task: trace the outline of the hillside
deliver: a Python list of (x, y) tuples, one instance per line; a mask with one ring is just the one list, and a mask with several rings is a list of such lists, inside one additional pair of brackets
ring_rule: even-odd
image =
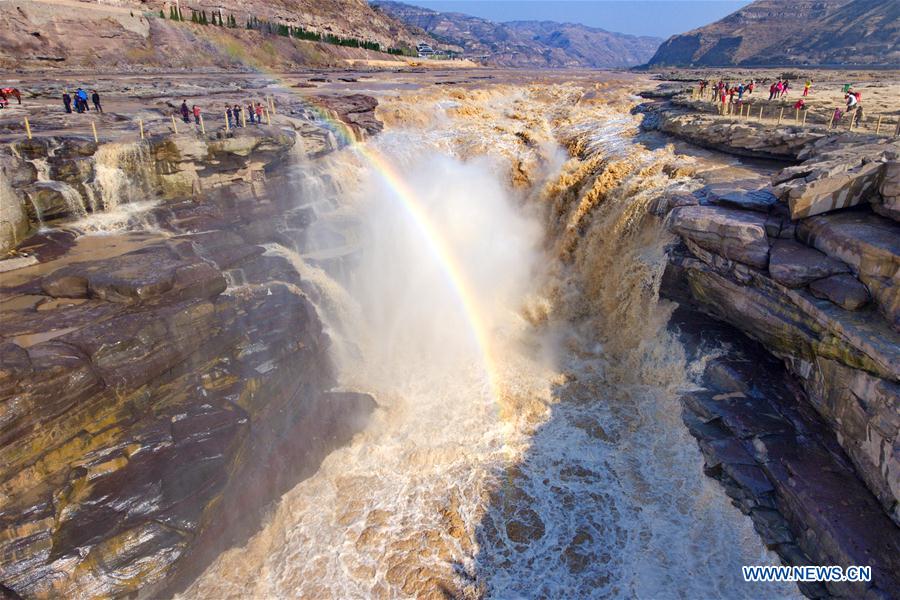
[(900, 66), (900, 2), (880, 0), (818, 0), (812, 1), (758, 0), (712, 24), (669, 38), (649, 61), (650, 66), (766, 66), (789, 65), (827, 66)]
[(647, 61), (661, 42), (658, 38), (626, 35), (577, 24), (565, 24), (543, 21), (520, 21), (499, 23), (458, 13), (446, 13), (395, 2), (378, 1), (373, 3), (380, 11), (395, 18), (410, 27), (423, 30), (443, 43), (462, 47), (465, 56), (479, 59), (490, 65), (516, 67), (577, 67), (608, 68), (633, 66)]
[[(288, 69), (307, 66), (340, 66), (348, 60), (397, 60), (386, 53), (300, 40), (260, 31), (246, 30), (249, 15), (263, 21), (288, 25), (320, 33), (378, 43), (383, 48), (403, 46), (414, 47), (417, 42), (434, 40), (373, 9), (363, 0), (193, 0), (180, 3), (185, 23), (159, 17), (168, 15), (169, 3), (164, 1), (118, 0), (114, 3), (79, 0), (18, 0), (14, 2), (0, 2), (0, 69), (62, 68), (173, 69), (214, 68), (234, 69), (255, 68)], [(191, 9), (212, 14), (219, 9), (226, 19), (233, 17), (236, 27), (201, 26), (190, 22)]]

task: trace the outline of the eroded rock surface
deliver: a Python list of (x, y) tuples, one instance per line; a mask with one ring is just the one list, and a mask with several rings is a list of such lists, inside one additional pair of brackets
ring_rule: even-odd
[[(739, 122), (657, 105), (646, 116), (652, 126), (705, 146), (740, 155), (779, 157), (794, 162), (774, 174), (735, 182), (737, 195), (749, 190), (772, 190), (779, 203), (726, 201), (716, 181), (689, 194), (672, 192), (650, 204), (652, 213), (662, 217), (682, 241), (672, 252), (662, 290), (668, 295), (739, 329), (780, 359), (802, 388), (802, 398), (834, 435), (828, 453), (851, 465), (891, 524), (883, 525), (896, 540), (900, 521), (900, 318), (898, 287), (900, 277), (900, 225), (890, 217), (895, 194), (896, 141), (857, 134)], [(805, 432), (788, 440), (784, 422), (752, 415), (755, 409), (768, 416), (771, 407), (743, 389), (721, 385), (706, 398), (686, 401), (702, 420), (693, 427), (706, 455), (717, 474), (756, 496), (772, 491), (785, 496), (776, 507), (789, 524), (806, 556), (841, 557), (845, 565), (860, 548), (850, 533), (871, 527), (858, 519), (868, 501), (854, 500), (832, 513), (834, 523), (819, 522), (820, 506), (834, 506), (839, 499), (826, 497), (841, 486), (819, 450), (808, 446)], [(730, 401), (745, 419), (756, 419), (777, 444), (768, 450), (768, 436), (739, 451), (727, 437), (747, 438), (757, 426), (710, 412), (707, 400), (720, 409), (734, 391), (743, 395)], [(779, 540), (778, 519), (767, 513), (757, 526)], [(811, 595), (859, 596), (866, 590), (803, 590)], [(778, 470), (769, 463), (768, 454), (778, 456)], [(792, 565), (805, 559), (782, 554)], [(762, 395), (771, 404), (774, 391)], [(792, 454), (794, 446), (810, 454)], [(830, 473), (817, 480), (817, 469)], [(722, 439), (721, 423), (729, 432)]]
[(768, 262), (769, 246), (765, 227), (766, 223), (765, 218), (753, 213), (718, 207), (700, 206), (687, 206), (674, 209), (668, 219), (671, 230), (691, 240), (703, 248), (714, 252), (724, 257), (764, 269)]
[[(243, 541), (256, 530), (268, 504), (317, 469), (324, 457), (363, 427), (376, 404), (369, 395), (335, 391), (328, 339), (308, 292), (314, 292), (285, 257), (266, 253), (272, 244), (300, 244), (315, 215), (297, 204), (282, 178), (264, 176), (266, 168), (286, 159), (293, 141), (261, 131), (239, 139), (160, 139), (153, 149), (160, 163), (147, 184), (162, 202), (143, 214), (155, 227), (92, 238), (52, 227), (21, 244), (37, 262), (5, 273), (0, 284), (0, 522), (0, 590), (30, 598), (156, 596), (179, 590), (225, 548)], [(61, 165), (95, 155), (96, 147), (64, 140), (36, 140), (17, 149), (17, 160), (55, 156), (60, 177), (69, 172)], [(33, 185), (29, 175), (16, 183)]]
[(733, 503), (753, 520), (754, 526), (768, 548), (778, 553), (787, 564), (871, 565), (873, 572), (872, 583), (800, 583), (800, 589), (810, 598), (890, 598), (900, 582), (900, 537), (897, 529), (858, 476), (828, 424), (811, 407), (803, 391), (794, 382), (783, 366), (761, 347), (728, 327), (682, 309), (673, 319), (687, 347), (697, 355), (727, 343), (728, 350), (708, 363), (701, 381), (706, 388), (685, 394), (683, 420), (699, 443), (704, 456), (706, 473), (722, 482)]

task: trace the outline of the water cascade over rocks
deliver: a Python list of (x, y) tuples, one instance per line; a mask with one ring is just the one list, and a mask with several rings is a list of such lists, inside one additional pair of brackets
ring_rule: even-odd
[(681, 347), (665, 328), (670, 310), (657, 300), (670, 234), (647, 215), (646, 203), (663, 188), (691, 185), (673, 174), (671, 149), (648, 150), (631, 142), (635, 124), (620, 111), (578, 103), (579, 92), (566, 87), (530, 89), (452, 91), (451, 98), (403, 97), (378, 110), (390, 129), (359, 150), (345, 149), (304, 168), (298, 197), (316, 189), (316, 223), (294, 247), (270, 246), (266, 253), (288, 256), (304, 280), (333, 339), (332, 349), (342, 386), (372, 393), (380, 406), (367, 428), (325, 460), (318, 472), (285, 494), (262, 529), (244, 545), (225, 552), (183, 594), (184, 598), (613, 597), (797, 597), (793, 585), (743, 586), (740, 565), (777, 562), (715, 482), (702, 475), (702, 459), (681, 420), (678, 396), (703, 364), (689, 364)]

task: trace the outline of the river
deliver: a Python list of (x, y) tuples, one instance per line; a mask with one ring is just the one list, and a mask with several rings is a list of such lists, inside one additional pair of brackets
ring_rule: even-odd
[(297, 203), (313, 207), (318, 217), (309, 236), (294, 246), (270, 245), (266, 251), (287, 256), (318, 292), (318, 309), (331, 335), (342, 387), (372, 393), (380, 406), (368, 427), (279, 500), (261, 530), (243, 546), (226, 551), (181, 596), (185, 598), (711, 598), (798, 597), (796, 586), (742, 584), (741, 565), (779, 563), (716, 482), (703, 475), (701, 454), (680, 419), (679, 391), (691, 387), (703, 361), (688, 363), (684, 350), (665, 326), (672, 308), (657, 296), (669, 235), (645, 211), (650, 196), (666, 186), (691, 187), (690, 177), (672, 177), (661, 167), (678, 161), (670, 147), (651, 148), (637, 137), (637, 118), (626, 111), (631, 100), (622, 89), (563, 84), (535, 86), (500, 84), (461, 89), (383, 94), (378, 112), (388, 129), (378, 137), (293, 168)]

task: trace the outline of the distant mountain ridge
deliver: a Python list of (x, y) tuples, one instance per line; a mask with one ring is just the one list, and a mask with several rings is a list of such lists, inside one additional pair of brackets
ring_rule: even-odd
[(874, 66), (900, 67), (900, 0), (757, 0), (714, 23), (670, 38), (663, 43), (648, 64), (652, 66)]
[(499, 23), (459, 13), (441, 12), (392, 1), (376, 0), (370, 3), (379, 10), (411, 27), (419, 29), (446, 44), (462, 48), (465, 56), (477, 58), (490, 65), (513, 67), (565, 67), (618, 68), (629, 67), (645, 63), (652, 55), (662, 40), (658, 38), (620, 34), (578, 24), (543, 21), (518, 21)]

